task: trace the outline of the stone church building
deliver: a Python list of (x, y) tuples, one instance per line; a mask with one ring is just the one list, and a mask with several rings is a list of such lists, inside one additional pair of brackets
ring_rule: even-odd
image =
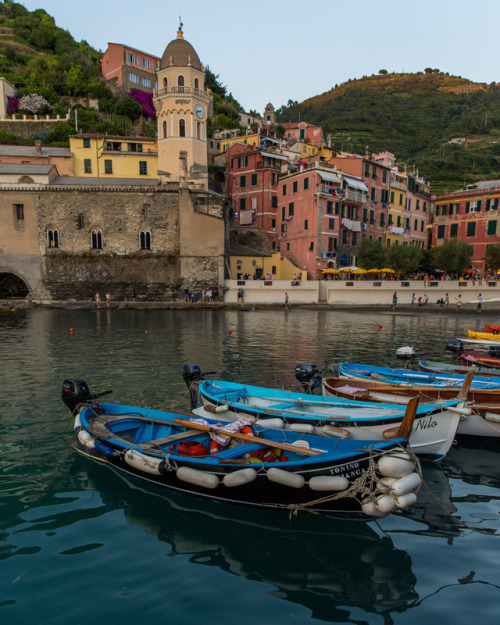
[(210, 95), (205, 88), (205, 72), (196, 52), (180, 30), (166, 48), (157, 71), (158, 89), (153, 95), (157, 114), (158, 152), (157, 179), (55, 176), (45, 165), (0, 165), (0, 282), (9, 280), (34, 299), (92, 299), (95, 292), (110, 293), (113, 300), (130, 299), (134, 291), (138, 299), (165, 300), (181, 298), (185, 287), (195, 291), (207, 288), (222, 292), (225, 270), (228, 266), (226, 202), (224, 197), (208, 190), (207, 143), (206, 126)]

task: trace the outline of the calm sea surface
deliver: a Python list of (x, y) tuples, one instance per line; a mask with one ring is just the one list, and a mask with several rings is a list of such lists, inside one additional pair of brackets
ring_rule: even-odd
[(428, 491), (423, 487), (416, 506), (375, 523), (327, 520), (307, 514), (292, 520), (279, 513), (245, 510), (145, 491), (104, 466), (98, 466), (72, 452), (70, 414), (60, 400), (60, 386), (65, 377), (84, 377), (95, 392), (112, 388), (114, 402), (188, 411), (189, 403), (181, 373), (184, 363), (194, 363), (224, 379), (273, 386), (294, 383), (295, 364), (314, 361), (320, 368), (339, 359), (396, 366), (395, 349), (410, 343), (433, 360), (449, 360), (444, 350), (445, 341), (483, 327), (484, 320), (472, 318), (365, 314), (291, 309), (267, 311), (184, 310), (180, 311), (70, 311), (34, 310), (0, 315), (0, 480), (0, 623), (50, 625), (97, 622), (113, 624), (284, 624), (318, 621), (338, 623), (461, 624), (498, 622), (500, 595), (500, 535), (500, 494), (500, 444), (459, 442), (441, 464), (423, 466)]

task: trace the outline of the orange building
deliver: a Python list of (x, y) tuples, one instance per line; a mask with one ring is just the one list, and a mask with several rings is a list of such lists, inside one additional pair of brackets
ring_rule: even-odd
[(108, 47), (103, 56), (101, 63), (102, 75), (105, 81), (112, 82), (117, 89), (124, 92), (128, 92), (133, 89), (139, 89), (146, 92), (151, 92), (157, 88), (156, 79), (156, 72), (159, 66), (160, 60), (159, 58), (150, 54), (122, 44), (108, 43)]

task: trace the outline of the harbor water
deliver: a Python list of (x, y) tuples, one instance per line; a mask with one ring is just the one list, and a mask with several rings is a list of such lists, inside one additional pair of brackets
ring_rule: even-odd
[(339, 360), (396, 366), (395, 349), (411, 344), (429, 360), (450, 360), (444, 348), (446, 341), (484, 328), (485, 319), (455, 315), (422, 315), (344, 312), (294, 309), (286, 310), (34, 310), (0, 313), (0, 377), (2, 391), (0, 413), (0, 558), (1, 562), (0, 621), (3, 625), (34, 623), (38, 625), (73, 625), (97, 621), (111, 625), (170, 623), (176, 625), (288, 624), (313, 622), (371, 624), (397, 624), (496, 622), (500, 595), (497, 555), (500, 545), (500, 442), (459, 440), (441, 463), (423, 463), (425, 484), (414, 507), (372, 523), (321, 518), (306, 512), (292, 518), (283, 513), (243, 509), (148, 489), (76, 454), (71, 448), (72, 430), (69, 413), (59, 397), (62, 381), (69, 377), (85, 378), (93, 392), (114, 389), (109, 401), (190, 412), (189, 398), (181, 374), (184, 363), (194, 363), (220, 379), (293, 389), (295, 365), (312, 362), (322, 369)]

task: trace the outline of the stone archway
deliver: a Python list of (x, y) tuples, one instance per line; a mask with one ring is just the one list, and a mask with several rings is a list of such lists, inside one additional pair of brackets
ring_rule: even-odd
[(25, 299), (28, 295), (30, 291), (29, 287), (25, 281), (20, 277), (13, 273), (4, 272), (0, 271), (0, 299)]

